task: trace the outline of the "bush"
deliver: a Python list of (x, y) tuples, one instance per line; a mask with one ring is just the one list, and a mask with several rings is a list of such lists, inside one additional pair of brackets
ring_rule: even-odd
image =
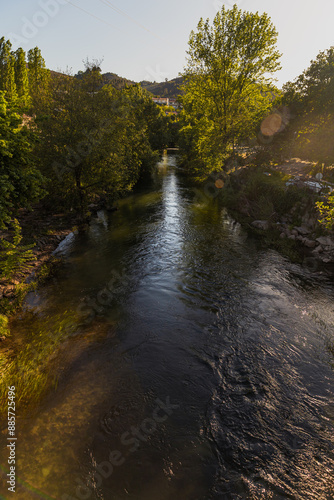
[(281, 173), (267, 169), (253, 167), (253, 168), (244, 169), (241, 174), (234, 178), (232, 182), (234, 193), (234, 206), (240, 207), (244, 206), (246, 201), (249, 205), (249, 215), (257, 219), (267, 219), (275, 214), (282, 216), (286, 214), (299, 202), (309, 195), (303, 190), (293, 186), (287, 187), (286, 184), (288, 177)]
[(0, 278), (11, 279), (18, 271), (25, 271), (30, 268), (31, 262), (34, 258), (34, 255), (31, 249), (34, 245), (21, 246), (20, 244), (22, 239), (21, 228), (17, 219), (14, 219), (13, 224), (14, 233), (13, 242), (3, 239), (1, 240), (0, 245), (3, 249), (0, 255)]
[(319, 211), (321, 217), (322, 217), (319, 222), (328, 230), (330, 231), (334, 229), (334, 194), (333, 194), (329, 196), (328, 197), (327, 202), (317, 202), (316, 205)]

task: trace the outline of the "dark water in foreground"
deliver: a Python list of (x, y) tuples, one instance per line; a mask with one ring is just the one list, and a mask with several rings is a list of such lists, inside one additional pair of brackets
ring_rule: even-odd
[[(3, 491), (3, 498), (28, 499), (183, 500), (228, 499), (334, 499), (334, 435), (333, 358), (325, 347), (334, 334), (333, 284), (326, 276), (313, 276), (309, 269), (293, 264), (272, 250), (261, 251), (213, 200), (200, 201), (175, 173), (172, 156), (159, 166), (154, 190), (132, 196), (121, 202), (119, 211), (108, 218), (103, 214), (92, 223), (88, 234), (77, 236), (64, 250), (65, 262), (57, 278), (28, 301), (27, 309), (54, 319), (54, 329), (59, 314), (80, 309), (86, 320), (86, 327), (79, 326), (55, 362), (64, 370), (56, 391), (46, 397), (36, 412), (17, 421), (18, 482), (16, 495)], [(27, 327), (24, 314), (17, 335)], [(1, 463), (5, 464), (7, 451), (1, 450)]]

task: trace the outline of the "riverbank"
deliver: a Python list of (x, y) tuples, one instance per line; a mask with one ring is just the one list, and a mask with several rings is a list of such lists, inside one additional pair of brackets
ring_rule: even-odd
[(315, 270), (325, 265), (334, 266), (334, 236), (319, 221), (320, 216), (317, 209), (316, 202), (326, 200), (325, 195), (332, 187), (330, 183), (321, 181), (309, 174), (313, 164), (295, 158), (281, 165), (271, 166), (258, 166), (248, 165), (237, 168), (230, 171), (222, 191), (223, 204), (231, 210), (236, 219), (261, 239), (270, 247), (274, 248), (287, 256), (293, 261), (302, 262), (306, 259)]
[[(49, 277), (60, 260), (52, 255), (60, 243), (74, 230), (78, 227), (79, 221), (78, 217), (72, 214), (60, 213), (53, 214), (40, 207), (36, 207), (34, 211), (21, 210), (18, 215), (17, 219), (22, 230), (22, 246), (31, 246), (31, 253), (28, 260), (24, 266), (19, 266), (10, 277), (3, 277), (0, 281), (0, 315), (7, 317), (11, 317), (20, 308), (23, 301), (28, 292), (32, 290), (40, 283)], [(9, 240), (13, 237), (10, 231), (2, 232), (1, 237)], [(0, 332), (3, 336), (5, 332)]]

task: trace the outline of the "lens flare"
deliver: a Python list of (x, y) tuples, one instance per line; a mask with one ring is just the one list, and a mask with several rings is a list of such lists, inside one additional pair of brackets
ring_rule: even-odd
[(224, 181), (221, 179), (217, 179), (215, 182), (215, 187), (219, 189), (222, 189), (224, 186)]
[(264, 136), (270, 137), (277, 133), (280, 129), (282, 125), (282, 119), (281, 115), (277, 113), (273, 113), (264, 119), (261, 125), (261, 131)]

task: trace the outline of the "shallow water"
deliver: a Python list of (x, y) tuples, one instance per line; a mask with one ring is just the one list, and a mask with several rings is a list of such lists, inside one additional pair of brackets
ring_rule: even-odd
[[(72, 238), (63, 246), (64, 264), (54, 280), (28, 298), (24, 312), (15, 324), (15, 336), (23, 343), (28, 325), (31, 339), (34, 331), (34, 317), (48, 318), (55, 327), (59, 316), (70, 314), (75, 318), (75, 333), (66, 341), (55, 362), (61, 374), (57, 387), (36, 408), (17, 420), (18, 483), (15, 498), (91, 499), (112, 500), (301, 499), (328, 500), (334, 498), (334, 436), (333, 357), (327, 348), (334, 335), (333, 284), (329, 276), (312, 274), (310, 269), (292, 263), (274, 251), (261, 249), (229, 216), (214, 199), (196, 194), (177, 173), (174, 157), (166, 157), (158, 167), (152, 187), (121, 201), (118, 212), (108, 215), (100, 211), (87, 233)], [(1, 462), (5, 467), (7, 451), (2, 448)], [(2, 498), (12, 498), (2, 484)]]

